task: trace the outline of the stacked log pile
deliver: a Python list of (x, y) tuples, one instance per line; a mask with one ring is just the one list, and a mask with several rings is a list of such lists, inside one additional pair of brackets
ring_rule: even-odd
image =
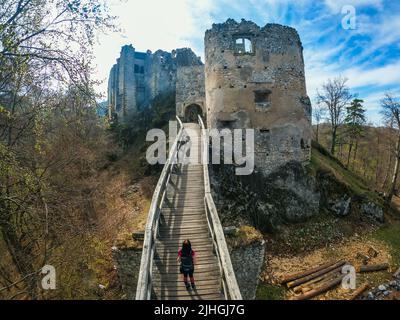
[[(337, 261), (324, 264), (305, 271), (299, 272), (285, 276), (281, 279), (280, 283), (295, 293), (293, 300), (304, 300), (313, 298), (328, 291), (333, 289), (341, 284), (344, 278), (347, 274), (341, 272), (346, 265), (351, 266), (350, 263), (344, 260)], [(357, 268), (357, 272), (361, 273), (366, 272), (373, 272), (386, 270), (390, 267), (386, 262), (385, 264), (373, 265), (363, 265)], [(349, 300), (353, 300), (358, 298), (362, 294), (371, 286), (367, 283), (362, 285), (362, 286), (355, 290)]]

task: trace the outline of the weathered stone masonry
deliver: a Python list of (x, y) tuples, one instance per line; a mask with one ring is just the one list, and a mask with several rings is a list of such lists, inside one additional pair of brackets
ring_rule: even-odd
[(282, 165), (292, 160), (306, 163), (310, 160), (311, 148), (311, 105), (306, 90), (303, 58), (301, 41), (295, 29), (275, 24), (269, 24), (261, 28), (251, 21), (243, 20), (239, 23), (229, 18), (224, 24), (213, 24), (212, 28), (205, 33), (205, 82), (208, 128), (255, 128), (255, 163), (259, 171), (269, 174)]
[(110, 72), (108, 87), (108, 95), (109, 117), (113, 119), (124, 121), (130, 113), (132, 114), (143, 108), (150, 106), (153, 99), (158, 95), (164, 93), (174, 92), (176, 87), (177, 69), (181, 67), (190, 66), (203, 66), (200, 58), (195, 55), (193, 51), (189, 48), (176, 49), (170, 53), (160, 50), (157, 51), (153, 54), (149, 49), (146, 53), (136, 51), (132, 45), (127, 45), (122, 47), (120, 56)]
[(205, 104), (205, 83), (204, 66), (193, 66), (191, 67), (182, 67), (178, 68), (177, 76), (176, 93), (176, 111), (177, 115), (186, 121), (194, 120), (190, 118), (190, 109), (198, 107), (201, 109), (201, 114), (206, 115)]

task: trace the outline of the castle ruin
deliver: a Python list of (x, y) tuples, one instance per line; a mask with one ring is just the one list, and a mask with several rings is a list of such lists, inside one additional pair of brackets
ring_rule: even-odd
[(177, 69), (190, 66), (204, 66), (200, 58), (196, 56), (192, 50), (188, 48), (176, 49), (170, 53), (162, 50), (157, 50), (154, 54), (150, 51), (145, 52), (139, 52), (131, 45), (122, 46), (121, 52), (116, 64), (111, 68), (108, 84), (108, 99), (109, 117), (114, 120), (125, 121), (129, 116), (142, 109), (148, 107), (157, 95), (165, 93), (172, 93), (175, 91), (177, 75)]
[(111, 71), (109, 87), (109, 99), (110, 109), (120, 117), (137, 110), (141, 106), (149, 103), (158, 93), (176, 90), (176, 114), (187, 122), (196, 122), (198, 113), (203, 116), (209, 129), (255, 129), (255, 169), (265, 174), (269, 174), (288, 162), (293, 161), (305, 164), (309, 162), (311, 154), (311, 105), (306, 89), (302, 43), (296, 30), (292, 28), (276, 24), (268, 24), (262, 27), (243, 19), (239, 22), (229, 18), (225, 23), (215, 24), (205, 34), (205, 66), (190, 49), (179, 49), (170, 54), (160, 50), (153, 54), (136, 52), (132, 46), (123, 47), (120, 58)]

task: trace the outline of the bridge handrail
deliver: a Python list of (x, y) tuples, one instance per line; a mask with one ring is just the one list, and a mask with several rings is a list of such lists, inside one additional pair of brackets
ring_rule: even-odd
[(168, 184), (173, 167), (179, 163), (175, 160), (178, 154), (179, 148), (180, 147), (178, 142), (180, 141), (183, 133), (183, 125), (180, 119), (176, 117), (180, 127), (179, 131), (170, 150), (169, 156), (164, 166), (154, 192), (149, 210), (145, 231), (140, 268), (138, 279), (136, 294), (136, 300), (148, 300), (151, 298), (152, 284), (152, 270), (155, 247), (155, 242), (157, 235), (161, 207), (166, 193), (166, 187)]
[(216, 207), (211, 194), (208, 166), (208, 134), (200, 114), (198, 118), (202, 134), (202, 139), (203, 159), (202, 159), (204, 179), (205, 189), (205, 204), (208, 223), (209, 221), (209, 227), (213, 240), (214, 248), (217, 254), (219, 264), (222, 276), (222, 282), (225, 298), (229, 300), (242, 300), (241, 294), (232, 265), (229, 252), (221, 222), (220, 221)]

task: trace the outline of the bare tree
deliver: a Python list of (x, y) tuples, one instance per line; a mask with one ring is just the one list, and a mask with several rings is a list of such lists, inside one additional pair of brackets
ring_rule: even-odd
[(313, 117), (315, 121), (316, 125), (316, 131), (315, 135), (316, 137), (316, 141), (319, 142), (319, 127), (321, 122), (325, 116), (326, 110), (323, 106), (319, 105), (316, 106), (318, 107), (313, 108)]
[(338, 77), (333, 79), (328, 79), (328, 81), (322, 85), (322, 91), (317, 90), (317, 98), (318, 104), (326, 108), (329, 115), (329, 119), (331, 127), (331, 146), (330, 150), (333, 155), (335, 154), (335, 148), (337, 140), (337, 131), (340, 125), (342, 124), (346, 107), (349, 103), (353, 97), (347, 85), (347, 78)]
[(400, 104), (399, 99), (394, 97), (388, 92), (381, 101), (381, 105), (382, 109), (381, 113), (386, 123), (391, 124), (396, 132), (397, 139), (396, 146), (394, 152), (395, 163), (392, 176), (388, 194), (387, 199), (387, 204), (390, 204), (393, 196), (396, 192), (396, 186), (398, 178), (399, 171), (400, 149)]
[[(60, 114), (60, 101), (56, 102), (58, 91), (65, 91), (72, 86), (79, 92), (79, 99), (84, 100), (86, 104), (80, 110), (86, 109), (96, 100), (92, 88), (94, 83), (90, 78), (92, 70), (90, 63), (92, 56), (92, 45), (95, 39), (95, 33), (111, 26), (113, 20), (100, 0), (1, 0), (0, 11), (0, 176), (0, 237), (15, 268), (15, 274), (25, 285), (24, 292), (32, 299), (38, 298), (37, 277), (38, 266), (47, 255), (39, 250), (43, 241), (47, 241), (47, 234), (42, 234), (46, 223), (48, 190), (49, 181), (45, 179), (48, 168), (46, 161), (45, 151), (52, 141), (46, 134), (50, 125), (49, 116), (54, 113)], [(67, 104), (69, 109), (73, 109), (78, 98), (73, 98), (73, 103)], [(86, 124), (82, 116), (79, 121)], [(20, 285), (21, 281), (10, 281)]]

